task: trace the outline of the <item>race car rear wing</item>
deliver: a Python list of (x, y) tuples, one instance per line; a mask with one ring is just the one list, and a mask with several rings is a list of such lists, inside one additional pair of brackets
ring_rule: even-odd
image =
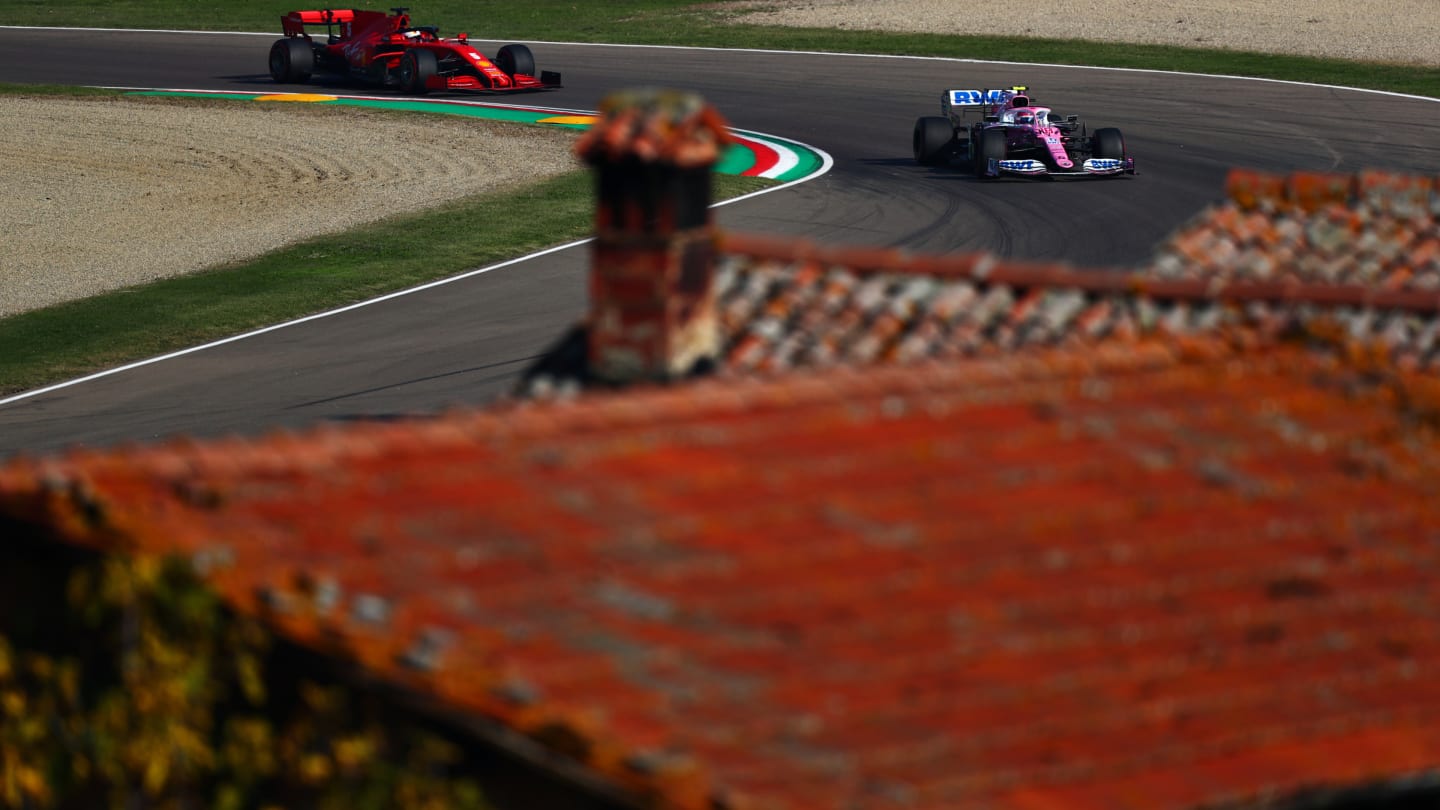
[(943, 102), (948, 106), (977, 106), (1001, 103), (1011, 95), (1012, 91), (1000, 90), (946, 90)]
[(1008, 89), (980, 90), (954, 89), (946, 90), (942, 98), (942, 115), (953, 118), (963, 115), (967, 109), (980, 108), (982, 115), (987, 115), (994, 108), (1004, 104), (1027, 90), (1026, 86), (1014, 86)]
[(339, 24), (352, 22), (355, 17), (355, 11), (351, 9), (327, 9), (323, 10), (306, 10), (292, 11), (281, 17), (283, 33), (287, 36), (306, 36), (305, 26), (316, 26), (323, 25), (328, 27)]

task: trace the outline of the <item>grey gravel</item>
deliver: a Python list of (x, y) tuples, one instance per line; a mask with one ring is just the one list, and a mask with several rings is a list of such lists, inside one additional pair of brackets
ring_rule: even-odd
[[(1440, 66), (1440, 43), (1437, 39), (1440, 4), (1435, 0), (1387, 0), (1382, 3), (1340, 2), (1336, 0), (1191, 0), (1184, 2), (1139, 2), (1128, 0), (933, 0), (742, 0), (713, 4), (715, 9), (736, 14), (743, 22), (792, 26), (929, 33), (1012, 35), (1227, 49), (1433, 66)], [(1024, 53), (1016, 53), (1015, 61), (1027, 61)]]
[(392, 214), (430, 207), (470, 195), (520, 185), (579, 167), (570, 150), (576, 133), (559, 128), (503, 124), (470, 118), (405, 114), (351, 107), (229, 101), (196, 102), (96, 97), (0, 96), (0, 152), (7, 156), (0, 222), (6, 245), (0, 256), (0, 316), (249, 258), (316, 235), (351, 228)]

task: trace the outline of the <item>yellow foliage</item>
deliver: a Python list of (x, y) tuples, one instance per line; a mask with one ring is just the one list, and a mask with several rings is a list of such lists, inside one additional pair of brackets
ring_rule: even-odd
[(79, 667), (74, 661), (67, 661), (60, 664), (58, 668), (56, 681), (60, 694), (67, 704), (75, 704), (79, 699)]
[(259, 718), (242, 718), (229, 721), (227, 725), (224, 746), (220, 758), (230, 770), (257, 778), (266, 778), (272, 775), (277, 767), (273, 737), (269, 722)]
[(32, 800), (41, 803), (48, 803), (50, 796), (50, 789), (44, 778), (43, 774), (36, 768), (22, 765), (17, 771), (17, 778), (22, 794)]
[[(260, 622), (223, 614), (220, 601), (185, 589), (201, 588), (181, 566), (155, 558), (131, 560), (117, 555), (71, 573), (67, 593), (74, 626), (95, 628), (72, 647), (95, 646), (77, 659), (27, 653), (0, 635), (0, 807), (64, 805), (75, 800), (58, 786), (83, 792), (144, 790), (154, 807), (173, 807), (179, 796), (198, 798), (196, 805), (226, 810), (260, 806), (284, 810), (259, 793), (270, 786), (311, 795), (306, 806), (345, 807), (380, 790), (384, 805), (429, 810), (483, 806), (476, 787), (442, 774), (462, 757), (458, 749), (408, 726), (375, 721), (373, 703), (358, 701), (353, 689), (334, 683), (295, 683), (297, 701), (267, 706), (271, 636)], [(89, 671), (81, 665), (102, 651), (117, 655), (115, 666)], [(221, 715), (236, 708), (241, 697), (254, 715)], [(51, 773), (64, 776), (52, 786), (45, 778)]]
[(236, 656), (235, 663), (235, 670), (238, 682), (242, 692), (250, 703), (257, 705), (265, 701), (265, 689), (259, 656), (243, 653)]
[(81, 569), (73, 574), (69, 579), (67, 586), (67, 598), (72, 606), (80, 606), (90, 603), (94, 595), (95, 583), (93, 573), (86, 569)]
[(308, 784), (317, 785), (329, 779), (333, 772), (330, 759), (321, 753), (312, 753), (302, 756), (299, 767), (300, 776)]
[(340, 690), (335, 688), (326, 688), (312, 682), (307, 681), (301, 685), (300, 694), (307, 707), (316, 712), (322, 714), (335, 710), (340, 697)]
[(143, 772), (143, 782), (146, 790), (152, 795), (157, 795), (164, 789), (169, 772), (169, 760), (162, 756), (154, 756), (147, 759)]
[(338, 766), (345, 771), (353, 773), (373, 760), (376, 754), (376, 741), (369, 733), (340, 739), (332, 745), (334, 758)]
[(142, 555), (125, 561), (128, 565), (128, 569), (133, 575), (132, 582), (137, 589), (149, 590), (158, 582), (163, 571), (163, 559), (154, 556)]
[(89, 778), (91, 772), (90, 761), (84, 756), (77, 754), (71, 757), (70, 766), (71, 772), (78, 780), (82, 782)]
[(54, 665), (50, 658), (46, 656), (35, 655), (27, 658), (28, 667), (31, 675), (42, 682), (50, 679), (54, 673)]

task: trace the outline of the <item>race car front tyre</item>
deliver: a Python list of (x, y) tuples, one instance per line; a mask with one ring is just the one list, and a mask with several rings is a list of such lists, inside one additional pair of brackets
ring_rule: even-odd
[(432, 51), (424, 49), (412, 49), (405, 52), (401, 58), (397, 76), (402, 92), (413, 95), (423, 95), (428, 92), (427, 81), (438, 73), (438, 60)]
[(917, 119), (913, 130), (912, 145), (915, 160), (922, 165), (935, 165), (945, 162), (953, 152), (955, 144), (955, 130), (949, 119), (937, 116), (927, 116)]
[(987, 175), (989, 160), (1002, 160), (1007, 157), (1008, 143), (1008, 137), (1006, 131), (1001, 128), (994, 128), (980, 130), (974, 141), (972, 155), (972, 168), (976, 175), (982, 177)]
[(273, 80), (278, 83), (302, 83), (308, 81), (314, 69), (315, 61), (314, 51), (309, 43), (303, 39), (287, 37), (276, 41), (272, 46), (269, 56), (269, 70)]
[(518, 74), (536, 76), (534, 58), (529, 48), (522, 44), (511, 44), (502, 47), (497, 53), (494, 63), (504, 73), (512, 77)]
[(1109, 159), (1123, 159), (1125, 155), (1125, 148), (1124, 141), (1121, 131), (1117, 128), (1101, 128), (1094, 131), (1092, 146), (1092, 156), (1096, 158)]

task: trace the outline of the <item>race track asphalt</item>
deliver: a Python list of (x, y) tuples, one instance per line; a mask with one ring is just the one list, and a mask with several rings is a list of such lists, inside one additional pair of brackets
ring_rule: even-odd
[[(1084, 268), (1121, 269), (1144, 263), (1162, 238), (1221, 197), (1227, 169), (1242, 166), (1277, 172), (1386, 170), (1440, 174), (1440, 102), (1326, 87), (1169, 74), (907, 58), (534, 43), (537, 65), (564, 73), (565, 89), (517, 101), (590, 111), (613, 89), (661, 84), (698, 92), (717, 106), (735, 126), (799, 140), (832, 154), (835, 168), (820, 179), (721, 208), (718, 221), (728, 229), (799, 236), (834, 244), (899, 246), (922, 252), (987, 251), (1013, 258), (1065, 261)], [(0, 457), (174, 436), (257, 435), (274, 429), (420, 416), (494, 400), (584, 312), (587, 248), (579, 246), (419, 292), (0, 405)], [(1117, 181), (980, 183), (957, 170), (922, 168), (911, 161), (910, 133), (916, 116), (936, 113), (942, 89), (1010, 86), (1026, 84), (1038, 100), (1095, 126), (1121, 127), (1141, 174)], [(273, 84), (264, 69), (272, 36), (0, 28), (0, 74), (8, 82), (189, 89), (301, 90)]]

